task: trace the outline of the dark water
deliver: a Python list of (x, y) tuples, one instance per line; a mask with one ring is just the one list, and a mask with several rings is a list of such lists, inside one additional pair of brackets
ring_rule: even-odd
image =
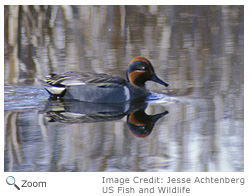
[[(5, 6), (5, 33), (4, 37), (5, 61), (4, 117), (5, 129), (5, 171), (233, 171), (244, 171), (244, 24), (244, 6)], [(91, 71), (99, 73), (103, 72), (125, 77), (128, 62), (134, 57), (139, 55), (147, 57), (152, 63), (158, 76), (169, 84), (168, 88), (148, 81), (147, 86), (152, 92), (145, 102), (114, 105), (91, 104), (68, 101), (50, 101), (40, 81), (49, 73), (61, 73), (72, 70)]]

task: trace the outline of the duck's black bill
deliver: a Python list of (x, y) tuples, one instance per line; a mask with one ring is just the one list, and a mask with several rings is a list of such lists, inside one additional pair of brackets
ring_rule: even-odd
[(166, 88), (169, 84), (163, 81), (159, 78), (158, 78), (156, 74), (154, 74), (151, 79), (153, 81), (165, 86)]

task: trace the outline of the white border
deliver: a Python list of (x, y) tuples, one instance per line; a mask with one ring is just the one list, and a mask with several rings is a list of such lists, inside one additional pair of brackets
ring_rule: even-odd
[[(244, 164), (245, 172), (235, 172), (227, 173), (223, 172), (215, 173), (193, 173), (169, 173), (165, 172), (155, 173), (137, 173), (133, 172), (127, 173), (120, 173), (116, 172), (112, 173), (88, 172), (68, 173), (56, 172), (35, 172), (29, 173), (23, 172), (4, 172), (4, 149), (1, 150), (1, 154), (2, 160), (0, 164), (1, 166), (0, 188), (1, 192), (10, 195), (15, 194), (28, 196), (29, 195), (43, 195), (47, 193), (51, 195), (62, 194), (98, 195), (102, 195), (102, 186), (107, 186), (101, 183), (103, 176), (116, 178), (123, 177), (133, 178), (135, 176), (149, 178), (153, 176), (167, 178), (168, 176), (175, 177), (195, 178), (196, 176), (233, 177), (245, 177), (245, 185), (242, 186), (233, 184), (203, 184), (199, 186), (195, 184), (183, 185), (191, 188), (192, 192), (190, 195), (226, 195), (231, 194), (250, 195), (251, 191), (250, 190), (250, 148), (250, 126), (247, 120), (249, 117), (249, 87), (245, 89), (245, 109), (244, 113), (245, 119), (245, 123), (244, 127), (245, 133), (245, 166)], [(250, 37), (249, 39), (250, 31), (249, 25), (250, 15), (250, 1), (221, 1), (217, 0), (205, 1), (189, 1), (189, 5), (244, 5), (245, 25), (244, 24), (245, 40), (245, 48), (244, 53), (245, 59), (244, 63), (245, 69), (244, 77), (245, 81), (245, 87), (250, 84), (250, 48)], [(5, 181), (7, 176), (14, 175), (15, 176), (17, 185), (21, 186), (21, 179), (30, 179), (34, 181), (47, 181), (47, 188), (23, 188), (18, 193), (14, 186), (12, 187), (8, 186)], [(89, 4), (89, 1), (78, 1), (74, 0), (68, 1), (51, 1), (46, 0), (40, 1), (28, 1), (30, 0), (21, 1), (13, 0), (7, 1), (2, 2), (7, 5), (16, 4), (48, 4)], [(1, 93), (1, 101), (2, 133), (1, 146), (4, 147), (4, 113), (4, 91), (3, 87), (4, 69), (4, 51), (2, 51), (2, 72), (0, 72), (0, 77), (2, 78)], [(152, 4), (161, 5), (167, 2), (158, 0), (152, 1), (147, 0), (145, 1), (139, 1), (135, 2), (131, 1), (122, 2), (128, 4), (148, 5)], [(91, 4), (106, 4), (111, 5), (119, 3), (113, 0), (108, 2), (93, 0)], [(168, 4), (179, 5), (187, 5), (188, 1), (175, 0), (177, 1), (168, 1)], [(4, 16), (4, 12), (2, 12), (2, 18), (1, 23), (3, 28)], [(125, 194), (128, 195), (149, 195), (147, 194)], [(4, 46), (4, 37), (2, 34), (2, 46)], [(136, 186), (133, 182), (130, 186)], [(161, 195), (156, 193), (153, 195)], [(119, 194), (111, 194), (115, 195)]]

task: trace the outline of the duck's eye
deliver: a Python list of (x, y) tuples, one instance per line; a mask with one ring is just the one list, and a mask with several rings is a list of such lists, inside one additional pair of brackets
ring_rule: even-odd
[(146, 66), (140, 66), (139, 69), (143, 71), (148, 70), (148, 67)]

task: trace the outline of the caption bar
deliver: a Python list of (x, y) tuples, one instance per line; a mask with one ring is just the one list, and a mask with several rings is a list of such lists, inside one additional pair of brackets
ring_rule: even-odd
[(102, 193), (113, 193), (120, 194), (128, 193), (132, 194), (141, 193), (191, 193), (192, 191), (188, 184), (230, 184), (245, 185), (245, 178), (221, 177), (196, 177), (192, 178), (188, 177), (184, 178), (172, 177), (164, 177), (166, 178), (154, 177), (144, 178), (137, 176), (131, 178), (127, 177), (126, 178), (102, 177)]

